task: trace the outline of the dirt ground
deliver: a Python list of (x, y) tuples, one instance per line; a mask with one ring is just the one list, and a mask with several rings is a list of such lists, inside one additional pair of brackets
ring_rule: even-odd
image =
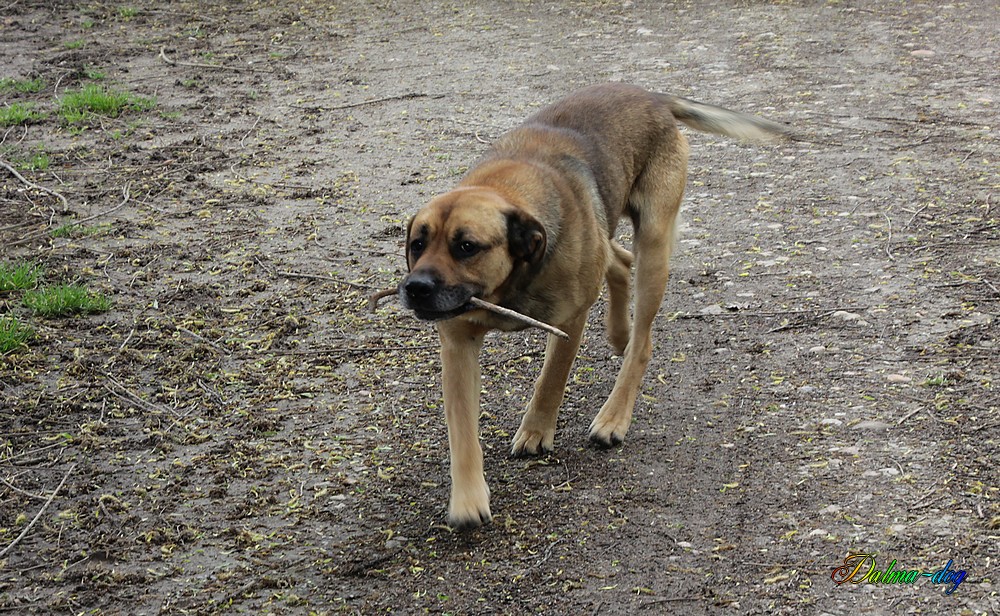
[[(0, 309), (32, 324), (37, 337), (0, 361), (0, 614), (532, 614), (994, 614), (1000, 612), (999, 315), (1000, 307), (1000, 170), (997, 146), (1000, 11), (996, 2), (780, 1), (556, 2), (74, 1), (0, 0), (0, 78), (44, 80), (39, 93), (0, 92), (3, 105), (32, 102), (44, 118), (3, 129), (0, 156), (31, 182), (62, 194), (68, 204), (0, 169), (0, 259), (41, 263), (50, 282), (78, 281), (113, 298), (112, 311), (82, 318), (41, 319), (26, 313), (15, 293), (0, 297)], [(598, 303), (569, 385), (552, 455), (536, 460), (509, 459), (507, 450), (540, 363), (545, 338), (536, 332), (490, 337), (484, 356), (483, 441), (495, 523), (465, 535), (443, 526), (449, 486), (436, 335), (390, 300), (369, 315), (366, 297), (402, 278), (403, 221), (431, 196), (449, 189), (492, 140), (541, 106), (585, 84), (619, 80), (769, 117), (794, 127), (798, 140), (764, 147), (686, 131), (693, 145), (682, 238), (655, 333), (657, 347), (627, 441), (610, 452), (589, 446), (585, 432), (620, 366), (605, 340)], [(59, 98), (89, 82), (155, 98), (155, 108), (68, 126), (55, 113)], [(873, 554), (880, 568), (966, 571), (956, 591), (925, 576), (913, 584), (835, 584), (832, 572), (855, 553)], [(47, 170), (16, 165), (42, 151), (52, 160)], [(51, 229), (74, 222), (73, 233), (52, 238)]]

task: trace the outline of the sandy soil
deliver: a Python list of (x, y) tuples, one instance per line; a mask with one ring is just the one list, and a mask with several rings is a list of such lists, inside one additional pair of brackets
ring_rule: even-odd
[[(6, 0), (0, 14), (0, 79), (43, 78), (39, 93), (0, 92), (3, 104), (34, 103), (44, 118), (3, 129), (0, 158), (15, 164), (43, 151), (52, 162), (46, 170), (20, 167), (26, 180), (64, 195), (68, 205), (0, 169), (0, 259), (40, 262), (49, 281), (78, 281), (113, 297), (113, 310), (96, 316), (43, 320), (26, 313), (17, 294), (0, 295), (0, 310), (28, 321), (38, 333), (27, 347), (0, 359), (0, 614), (440, 613), (459, 614), (700, 614), (997, 613), (1000, 524), (998, 341), (1000, 266), (997, 142), (998, 5), (994, 2), (434, 2), (53, 2)], [(562, 408), (555, 454), (538, 460), (512, 460), (505, 454), (540, 363), (544, 340), (537, 332), (492, 337), (484, 355), (483, 437), (496, 522), (475, 532), (456, 535), (443, 525), (449, 483), (435, 334), (391, 302), (369, 315), (365, 298), (401, 278), (403, 223), (428, 197), (448, 189), (492, 140), (536, 109), (582, 85), (621, 80), (772, 118), (795, 127), (800, 140), (762, 148), (694, 132), (683, 236), (656, 331), (657, 348), (627, 442), (616, 450), (589, 447), (585, 432), (617, 372), (596, 308)], [(156, 98), (155, 108), (69, 126), (56, 115), (59, 98), (89, 82)], [(878, 566), (935, 572), (948, 562), (968, 575), (954, 593), (924, 577), (914, 584), (835, 584), (831, 575), (851, 553), (875, 553)], [(79, 221), (69, 237), (48, 232)]]

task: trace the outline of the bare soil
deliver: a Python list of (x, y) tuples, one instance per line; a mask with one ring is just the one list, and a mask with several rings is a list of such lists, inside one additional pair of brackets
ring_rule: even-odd
[[(3, 104), (32, 102), (45, 118), (1, 130), (0, 158), (13, 164), (44, 150), (52, 162), (47, 169), (20, 169), (26, 180), (62, 194), (69, 205), (0, 169), (0, 259), (38, 261), (50, 282), (80, 282), (113, 297), (113, 310), (96, 316), (40, 320), (25, 311), (16, 292), (0, 296), (0, 309), (30, 323), (38, 333), (27, 347), (0, 359), (0, 614), (442, 613), (461, 614), (696, 614), (999, 613), (1000, 525), (998, 346), (1000, 264), (997, 139), (1000, 11), (996, 2), (791, 1), (559, 2), (4, 1), (0, 14), (0, 77), (44, 79), (40, 93), (0, 93)], [(484, 355), (483, 439), (496, 521), (474, 533), (453, 533), (443, 525), (449, 481), (436, 335), (390, 301), (369, 315), (366, 297), (402, 278), (403, 221), (431, 196), (449, 189), (493, 139), (538, 108), (585, 84), (621, 80), (768, 117), (792, 125), (800, 139), (764, 148), (691, 132), (692, 152), (682, 240), (655, 334), (657, 346), (631, 431), (622, 447), (607, 452), (587, 445), (586, 428), (609, 390), (619, 364), (605, 340), (598, 303), (567, 392), (553, 455), (537, 460), (511, 460), (506, 453), (539, 366), (545, 338), (536, 331), (491, 337)], [(92, 81), (157, 100), (155, 108), (69, 127), (55, 113), (59, 97)], [(850, 553), (876, 553), (878, 565), (934, 572), (950, 561), (968, 576), (952, 595), (926, 577), (913, 585), (835, 584), (830, 575)], [(78, 222), (67, 238), (48, 232)]]

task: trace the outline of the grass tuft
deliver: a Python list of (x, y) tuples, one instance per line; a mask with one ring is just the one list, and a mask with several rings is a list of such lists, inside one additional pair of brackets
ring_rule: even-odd
[(110, 309), (111, 300), (102, 294), (89, 292), (85, 287), (77, 285), (60, 285), (25, 293), (22, 302), (38, 316), (49, 317), (67, 316), (75, 314), (89, 314), (105, 312)]
[(32, 338), (34, 334), (32, 328), (20, 322), (14, 317), (1, 316), (0, 319), (0, 355), (5, 355), (13, 351), (26, 346), (26, 342)]
[(91, 226), (83, 226), (72, 223), (68, 223), (60, 226), (50, 231), (50, 236), (54, 238), (64, 238), (87, 237), (98, 236), (108, 233), (112, 226), (108, 223)]
[(37, 285), (40, 275), (40, 269), (35, 263), (22, 263), (18, 264), (0, 263), (0, 292), (5, 292), (32, 289)]
[(44, 118), (45, 114), (34, 110), (32, 103), (14, 103), (7, 106), (0, 108), (0, 127), (6, 127), (29, 123)]
[(14, 92), (27, 94), (40, 92), (45, 86), (45, 81), (40, 78), (26, 79), (0, 78), (0, 92)]
[(59, 113), (67, 124), (83, 123), (93, 115), (117, 117), (128, 111), (143, 111), (151, 109), (155, 106), (155, 99), (141, 97), (125, 92), (111, 90), (96, 84), (90, 84), (83, 87), (80, 91), (67, 93), (59, 102)]

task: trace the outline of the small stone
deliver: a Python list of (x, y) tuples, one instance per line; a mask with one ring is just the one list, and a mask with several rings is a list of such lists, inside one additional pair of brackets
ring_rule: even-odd
[(822, 354), (827, 351), (826, 347), (821, 345), (817, 345), (819, 346), (814, 346), (808, 349), (808, 352), (812, 354)]
[(705, 307), (699, 310), (699, 313), (703, 314), (712, 315), (716, 315), (724, 313), (725, 309), (720, 305), (714, 304)]
[(854, 313), (842, 310), (834, 311), (831, 316), (845, 321), (851, 321), (860, 319), (860, 314)]
[(914, 57), (925, 58), (932, 57), (936, 55), (934, 51), (926, 49), (915, 50), (910, 52), (910, 55)]
[(874, 420), (866, 420), (854, 425), (851, 429), (858, 430), (866, 430), (870, 431), (885, 430), (891, 428), (891, 424), (885, 422)]
[(909, 383), (913, 380), (911, 378), (901, 374), (891, 374), (886, 377), (890, 383), (898, 383), (900, 384), (905, 383)]

